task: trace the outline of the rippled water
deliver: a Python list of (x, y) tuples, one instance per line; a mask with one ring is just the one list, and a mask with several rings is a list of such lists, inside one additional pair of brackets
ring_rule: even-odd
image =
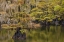
[[(35, 29), (32, 30), (32, 29), (29, 31), (25, 29), (22, 29), (21, 32), (26, 32), (26, 37), (27, 39), (22, 41), (14, 40), (13, 41), (12, 37), (14, 34), (16, 30), (8, 30), (2, 29), (0, 32), (0, 42), (64, 42), (64, 27), (62, 26), (50, 26), (49, 29), (50, 28), (49, 32), (47, 29), (45, 30), (40, 29), (42, 28), (37, 29), (33, 30)], [(47, 28), (49, 28), (47, 27), (45, 27)], [(43, 26), (43, 28), (44, 28), (44, 27)]]

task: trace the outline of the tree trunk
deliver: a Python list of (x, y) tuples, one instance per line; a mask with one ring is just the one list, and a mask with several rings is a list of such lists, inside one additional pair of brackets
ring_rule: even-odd
[(0, 23), (0, 30), (1, 28), (1, 21)]

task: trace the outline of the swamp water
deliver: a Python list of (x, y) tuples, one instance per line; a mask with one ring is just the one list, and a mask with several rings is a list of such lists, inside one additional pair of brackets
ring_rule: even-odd
[[(21, 33), (25, 32), (26, 34), (26, 40), (19, 41), (17, 40), (13, 40), (12, 38), (16, 31), (17, 30), (12, 30), (8, 29), (10, 30), (2, 29), (0, 32), (0, 42), (64, 42), (64, 27), (60, 26), (50, 26), (50, 30), (48, 31), (47, 29), (45, 30), (41, 30), (41, 28), (35, 29), (30, 29), (30, 31), (26, 29), (19, 30), (21, 31)], [(49, 27), (45, 27), (47, 28)], [(43, 26), (43, 28), (44, 28), (44, 27)]]

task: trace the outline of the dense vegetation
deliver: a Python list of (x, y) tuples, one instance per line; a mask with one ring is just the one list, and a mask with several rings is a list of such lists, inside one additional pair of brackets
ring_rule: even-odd
[[(45, 20), (50, 22), (53, 21), (54, 19), (57, 19), (58, 21), (61, 21), (62, 19), (64, 19), (64, 6), (63, 5), (64, 4), (64, 1), (63, 0), (48, 0), (48, 1), (44, 1), (44, 0), (42, 0), (37, 3), (37, 0), (35, 1), (35, 0), (31, 0), (29, 2), (32, 2), (30, 4), (31, 9), (30, 12), (27, 13), (27, 11), (26, 11), (29, 6), (27, 6), (27, 4), (22, 4), (20, 3), (20, 5), (21, 5), (26, 8), (23, 12), (21, 11), (19, 13), (24, 15), (25, 14), (26, 15), (27, 14), (28, 15), (29, 14), (29, 18), (28, 19), (30, 18), (30, 20), (29, 21), (36, 21), (37, 22), (37, 21), (44, 21)], [(28, 22), (28, 20), (26, 19), (26, 16), (25, 16), (25, 19), (26, 21), (25, 22)], [(18, 16), (18, 17), (23, 17), (24, 18), (23, 16), (20, 15), (20, 16)], [(36, 20), (38, 20), (36, 21)], [(23, 13), (24, 12), (24, 13)], [(16, 17), (17, 18), (17, 17)], [(19, 19), (19, 18), (18, 19)], [(20, 19), (21, 19), (21, 18)]]
[[(33, 21), (36, 21), (37, 22), (38, 21), (38, 22), (42, 22), (42, 21), (51, 22), (51, 21), (55, 20), (55, 19), (59, 21), (64, 20), (64, 1), (63, 0), (30, 0), (30, 1), (28, 0), (25, 1), (25, 0), (22, 1), (22, 0), (16, 0), (16, 1), (13, 1), (13, 0), (6, 0), (6, 4), (4, 5), (4, 3), (0, 5), (5, 6), (6, 11), (5, 11), (9, 15), (5, 16), (4, 22), (2, 22), (8, 24), (9, 26), (10, 24), (18, 24), (18, 25), (21, 25), (21, 27), (26, 27), (29, 24), (33, 23)], [(5, 10), (1, 10), (1, 12)], [(5, 2), (4, 0), (3, 2)], [(1, 8), (1, 9), (3, 9)], [(1, 0), (2, 1), (2, 0)], [(5, 5), (6, 5), (6, 6)], [(3, 14), (3, 13), (2, 13)], [(13, 26), (12, 26), (13, 27)]]
[[(27, 40), (26, 38), (26, 41), (24, 39), (24, 42), (30, 42), (30, 41), (33, 42), (64, 42), (64, 36), (63, 38), (64, 32), (63, 34), (64, 30), (64, 0), (6, 0), (6, 2), (4, 1), (3, 2), (3, 4), (0, 5), (3, 6), (4, 5), (4, 8), (5, 7), (4, 11), (7, 13), (7, 16), (5, 16), (4, 21), (1, 21), (0, 19), (0, 42), (5, 42), (3, 41), (8, 42), (15, 42), (17, 41), (12, 39), (12, 38), (16, 31), (16, 29), (19, 27), (24, 29), (19, 30), (21, 31), (21, 33), (25, 32)], [(3, 8), (0, 8), (0, 14), (3, 10), (2, 11), (1, 9)], [(5, 6), (4, 4), (4, 2), (6, 3)], [(7, 6), (8, 4), (9, 6), (10, 7)], [(1, 3), (2, 0), (0, 1)], [(0, 15), (1, 17), (1, 13)]]

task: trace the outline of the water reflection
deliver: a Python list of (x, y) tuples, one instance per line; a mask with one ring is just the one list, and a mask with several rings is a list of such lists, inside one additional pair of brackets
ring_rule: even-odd
[[(11, 40), (10, 42), (13, 42), (14, 41), (14, 42), (64, 42), (64, 26), (60, 26), (60, 25), (59, 26), (49, 26), (49, 27), (47, 26), (42, 27), (42, 28), (46, 28), (47, 29), (41, 30), (41, 28), (35, 30), (34, 29), (29, 31), (27, 30), (27, 32), (23, 33), (20, 32), (20, 29), (17, 29), (17, 30), (5, 30), (5, 29), (4, 30), (2, 29), (0, 33), (0, 42), (4, 42), (5, 41), (5, 42), (9, 42), (8, 40)], [(13, 39), (12, 41), (11, 39)], [(48, 28), (49, 28), (49, 31)], [(21, 30), (23, 30), (21, 29)], [(10, 33), (8, 34), (8, 33)], [(11, 35), (9, 36), (9, 35)], [(13, 37), (11, 38), (11, 37)], [(26, 34), (25, 33), (26, 33)], [(16, 36), (16, 37), (15, 37)], [(7, 40), (7, 41), (6, 41)]]
[(14, 42), (22, 42), (20, 41), (25, 42), (26, 42), (26, 33), (24, 31), (22, 34), (20, 30), (22, 29), (19, 27), (18, 27), (15, 33), (12, 38), (13, 38)]

